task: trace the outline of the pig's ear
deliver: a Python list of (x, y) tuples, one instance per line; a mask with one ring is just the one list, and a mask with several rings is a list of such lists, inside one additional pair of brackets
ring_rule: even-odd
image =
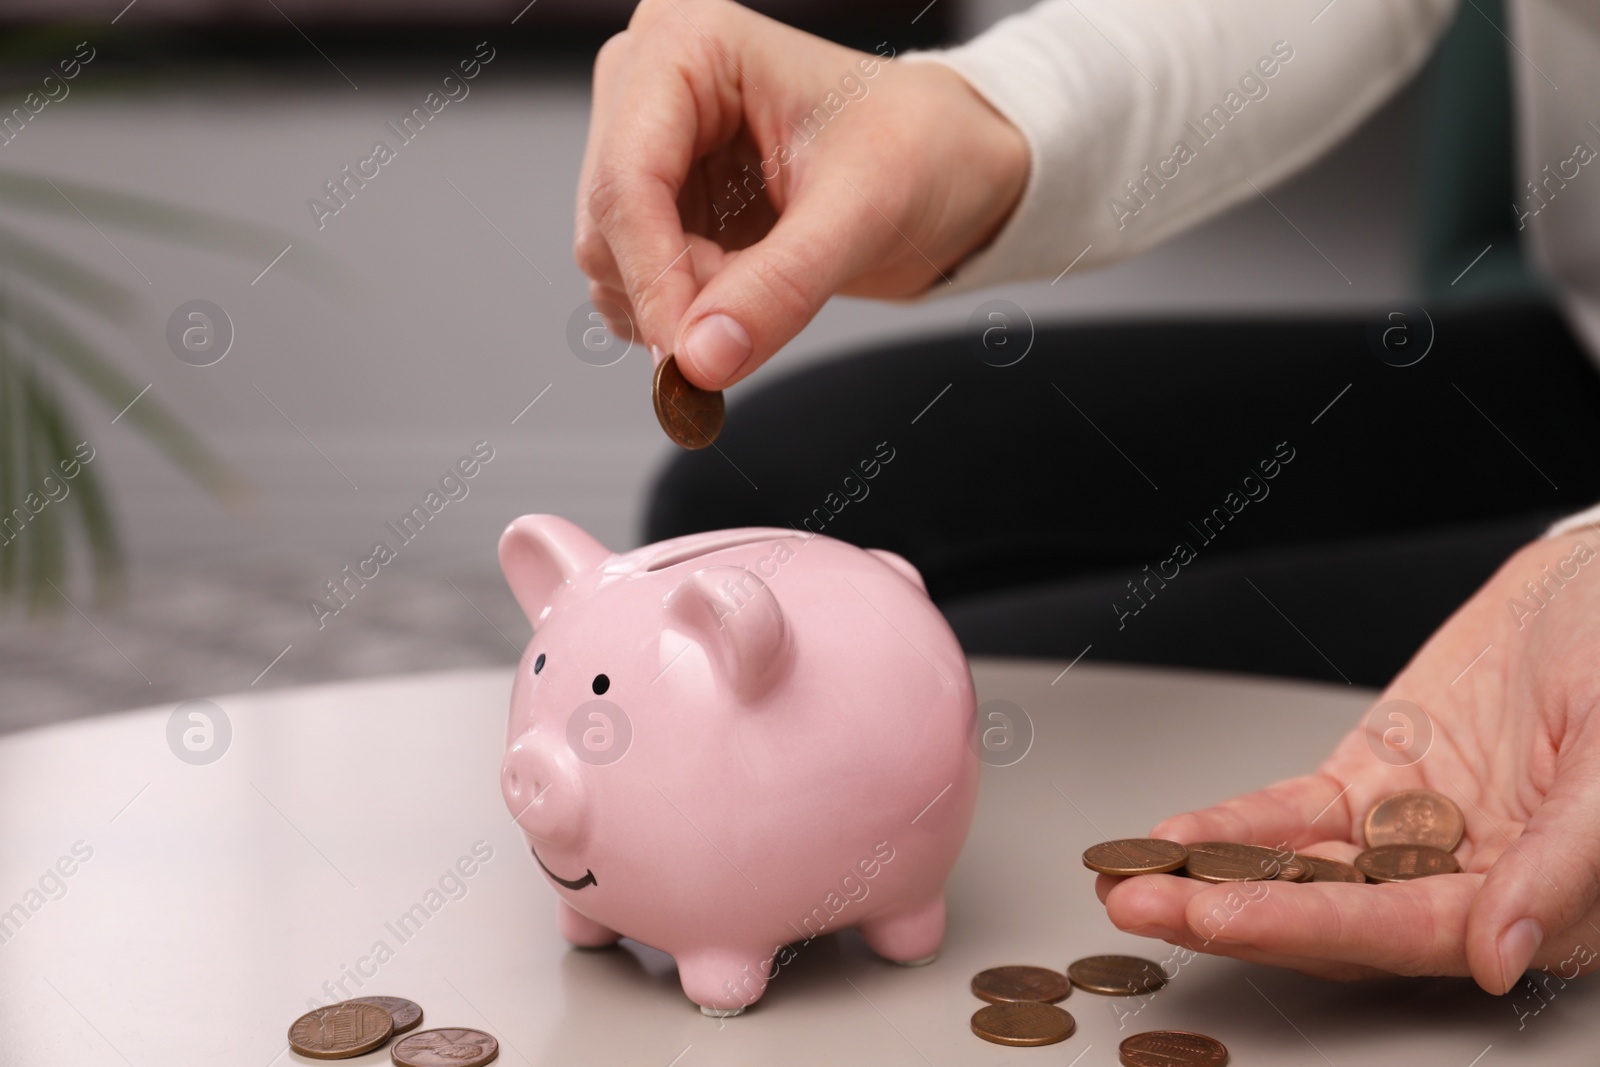
[(925, 583), (921, 575), (911, 563), (897, 554), (884, 549), (867, 549), (866, 551), (887, 564), (905, 577), (926, 594), (926, 588)]
[(683, 580), (667, 597), (668, 612), (703, 649), (739, 695), (748, 701), (761, 695), (779, 678), (790, 657), (790, 637), (783, 611), (768, 586), (746, 567), (717, 566), (700, 569)]
[(593, 569), (610, 556), (610, 552), (589, 534), (568, 520), (552, 515), (527, 515), (514, 520), (501, 535), (498, 548), (500, 564), (511, 590), (532, 625), (536, 628), (543, 622), (553, 596), (562, 584)]

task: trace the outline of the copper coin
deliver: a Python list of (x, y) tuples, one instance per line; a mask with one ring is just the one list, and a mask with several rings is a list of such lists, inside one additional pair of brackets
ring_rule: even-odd
[(294, 1022), (288, 1032), (288, 1042), (293, 1051), (309, 1058), (322, 1059), (340, 1059), (360, 1055), (384, 1044), (394, 1033), (394, 1020), (388, 1011), (376, 1005), (355, 1003), (347, 1001), (307, 1012)]
[(1387, 845), (1424, 845), (1447, 851), (1453, 851), (1462, 839), (1465, 827), (1464, 817), (1456, 805), (1445, 796), (1426, 790), (1415, 790), (1395, 794), (1375, 804), (1364, 819), (1364, 833), (1367, 846), (1371, 848)]
[(1383, 883), (1395, 882), (1436, 875), (1459, 873), (1460, 867), (1454, 855), (1441, 849), (1423, 845), (1388, 845), (1369, 849), (1355, 859), (1355, 866), (1369, 881)]
[(1298, 858), (1307, 862), (1312, 866), (1312, 882), (1331, 882), (1364, 883), (1368, 880), (1360, 871), (1350, 864), (1322, 857), (1301, 854)]
[(1053, 970), (1036, 966), (1012, 965), (987, 969), (974, 976), (971, 982), (971, 990), (975, 996), (990, 1003), (1027, 1002), (1055, 1003), (1067, 997), (1072, 989), (1065, 976)]
[(498, 1055), (498, 1042), (493, 1036), (478, 1030), (461, 1028), (444, 1028), (417, 1032), (397, 1041), (391, 1049), (391, 1058), (396, 1067), (480, 1067), (495, 1060)]
[(1083, 863), (1087, 868), (1104, 874), (1122, 876), (1169, 872), (1183, 866), (1189, 852), (1182, 844), (1162, 839), (1142, 838), (1106, 841), (1092, 846), (1083, 852)]
[(1295, 882), (1304, 882), (1311, 881), (1314, 876), (1314, 869), (1312, 865), (1305, 857), (1294, 854), (1280, 861), (1278, 873), (1274, 876), (1276, 880)]
[(1185, 872), (1189, 877), (1214, 883), (1272, 879), (1281, 867), (1280, 854), (1264, 847), (1227, 842), (1202, 842), (1189, 844)]
[(416, 1003), (405, 998), (378, 995), (352, 998), (351, 1003), (374, 1004), (389, 1012), (393, 1019), (394, 1025), (393, 1035), (398, 1036), (416, 1028), (421, 1022), (423, 1015), (422, 1008)]
[(1227, 1048), (1215, 1039), (1198, 1033), (1179, 1031), (1153, 1031), (1133, 1035), (1123, 1041), (1119, 1047), (1121, 1063), (1127, 1067), (1223, 1067), (1229, 1060)]
[(1153, 992), (1167, 984), (1167, 978), (1157, 964), (1141, 958), (1121, 955), (1102, 955), (1087, 957), (1073, 962), (1068, 968), (1067, 974), (1073, 984), (1087, 991), (1107, 995), (1138, 995)]
[(972, 1016), (971, 1027), (975, 1035), (993, 1043), (1014, 1046), (1040, 1046), (1059, 1042), (1072, 1035), (1076, 1026), (1073, 1015), (1055, 1005), (1037, 1002), (1011, 1002), (986, 1005)]
[(675, 355), (668, 355), (655, 369), (653, 383), (653, 404), (660, 424), (668, 436), (679, 445), (690, 450), (702, 449), (712, 444), (722, 429), (725, 412), (724, 398), (722, 392), (703, 390), (688, 382), (676, 364)]

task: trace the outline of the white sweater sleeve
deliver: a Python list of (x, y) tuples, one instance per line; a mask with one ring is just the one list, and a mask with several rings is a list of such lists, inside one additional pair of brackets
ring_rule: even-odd
[(905, 57), (949, 65), (1023, 132), (1031, 148), (1031, 174), (1018, 208), (993, 242), (962, 265), (954, 281), (963, 289), (1026, 277), (1054, 276), (1083, 252), (1082, 269), (1122, 260), (1256, 193), (1312, 161), (1349, 132), (1415, 71), (1446, 24), (1457, 0), (1054, 0), (1047, 0), (957, 48)]
[(1550, 537), (1592, 527), (1600, 527), (1600, 504), (1586, 510), (1565, 518), (1556, 523), (1546, 532), (1545, 536)]

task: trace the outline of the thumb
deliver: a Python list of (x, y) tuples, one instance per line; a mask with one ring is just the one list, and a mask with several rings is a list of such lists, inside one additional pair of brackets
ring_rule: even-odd
[(681, 320), (675, 351), (686, 377), (703, 388), (722, 389), (750, 374), (802, 330), (836, 291), (859, 273), (871, 255), (879, 251), (875, 229), (864, 225), (861, 204), (813, 195), (792, 203), (762, 240), (734, 254), (703, 287)]
[(1475, 980), (1488, 991), (1498, 994), (1508, 992), (1531, 964), (1547, 936), (1560, 934), (1586, 915), (1600, 895), (1600, 767), (1594, 759), (1558, 771), (1557, 780), (1522, 832), (1492, 865), (1469, 914), (1467, 926), (1467, 960)]

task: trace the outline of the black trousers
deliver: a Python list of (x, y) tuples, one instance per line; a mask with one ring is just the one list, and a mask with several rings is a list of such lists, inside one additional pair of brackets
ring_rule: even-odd
[(902, 554), (916, 565), (969, 653), (1131, 661), (1382, 685), (1504, 558), (1559, 516), (1600, 501), (1600, 375), (1554, 309), (1533, 302), (1408, 314), (1242, 321), (1195, 319), (1038, 328), (1025, 358), (1008, 366), (969, 335), (935, 337), (856, 354), (784, 377), (769, 367), (766, 383), (733, 403), (718, 448), (677, 456), (657, 478), (647, 512), (647, 539), (742, 525), (791, 526)]

